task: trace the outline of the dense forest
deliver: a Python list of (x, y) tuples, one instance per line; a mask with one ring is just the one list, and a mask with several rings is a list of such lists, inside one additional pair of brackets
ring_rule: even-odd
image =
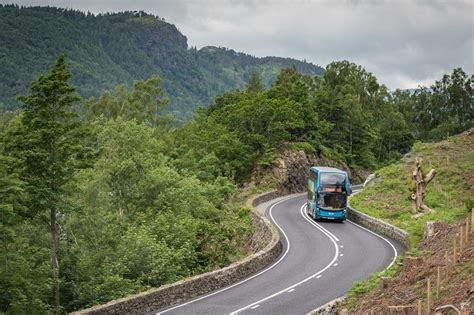
[(52, 66), (51, 57), (64, 53), (68, 59), (73, 75), (72, 82), (82, 97), (98, 96), (103, 90), (114, 89), (119, 83), (130, 89), (134, 80), (143, 80), (155, 75), (161, 76), (164, 92), (170, 100), (169, 110), (180, 120), (192, 115), (198, 106), (210, 103), (216, 95), (231, 90), (244, 87), (252, 72), (258, 72), (262, 78), (264, 85), (268, 87), (282, 68), (295, 67), (299, 72), (311, 75), (322, 74), (323, 69), (315, 65), (287, 58), (268, 57), (258, 58), (229, 49), (216, 47), (188, 48), (187, 39), (175, 26), (166, 22), (161, 18), (141, 12), (130, 12), (95, 15), (78, 11), (51, 7), (19, 7), (15, 5), (0, 5), (0, 109), (12, 109), (18, 107), (17, 95), (26, 93), (29, 82)]
[(257, 72), (252, 74), (244, 88), (219, 95), (208, 107), (199, 109), (195, 118), (176, 127), (173, 116), (165, 109), (168, 103), (163, 91), (161, 78), (155, 76), (135, 82), (130, 88), (120, 86), (93, 99), (82, 100), (70, 82), (74, 81), (64, 56), (60, 56), (52, 68), (32, 82), (28, 93), (19, 97), (20, 111), (0, 113), (0, 256), (0, 313), (57, 313), (75, 310), (141, 291), (229, 264), (247, 254), (246, 245), (253, 231), (246, 209), (241, 207), (238, 195), (241, 186), (254, 175), (256, 169), (264, 171), (272, 167), (273, 159), (283, 150), (303, 150), (328, 157), (352, 168), (373, 168), (389, 163), (409, 150), (415, 140), (437, 140), (472, 127), (474, 114), (472, 87), (473, 78), (457, 68), (430, 87), (410, 92), (398, 91), (391, 93), (363, 68), (347, 61), (334, 62), (327, 66), (323, 76), (306, 76), (291, 68), (282, 70), (268, 89)]

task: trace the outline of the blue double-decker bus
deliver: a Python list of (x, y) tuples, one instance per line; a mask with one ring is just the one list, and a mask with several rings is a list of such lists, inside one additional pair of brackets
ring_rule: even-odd
[(311, 167), (308, 182), (308, 186), (307, 211), (310, 216), (316, 220), (323, 219), (335, 220), (341, 222), (346, 220), (347, 199), (351, 192), (351, 188), (348, 176), (346, 172), (333, 167)]

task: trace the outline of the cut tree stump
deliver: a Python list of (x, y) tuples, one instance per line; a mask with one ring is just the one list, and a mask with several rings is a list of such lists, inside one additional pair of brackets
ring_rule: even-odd
[(432, 212), (432, 210), (424, 204), (424, 196), (426, 188), (430, 181), (434, 178), (435, 174), (435, 169), (431, 169), (426, 176), (423, 175), (422, 166), (423, 161), (422, 158), (415, 158), (415, 169), (413, 172), (412, 177), (414, 184), (413, 188), (413, 192), (411, 196), (412, 202), (412, 211), (415, 215), (419, 212)]

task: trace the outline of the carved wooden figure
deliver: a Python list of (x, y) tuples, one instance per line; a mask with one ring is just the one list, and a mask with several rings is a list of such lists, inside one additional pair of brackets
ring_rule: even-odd
[(417, 213), (419, 211), (423, 211), (428, 212), (433, 211), (424, 204), (424, 196), (426, 188), (430, 181), (434, 178), (435, 174), (435, 169), (431, 169), (425, 177), (423, 176), (422, 165), (423, 161), (422, 158), (415, 158), (415, 168), (412, 178), (414, 182), (413, 193), (411, 196), (413, 209), (413, 213)]

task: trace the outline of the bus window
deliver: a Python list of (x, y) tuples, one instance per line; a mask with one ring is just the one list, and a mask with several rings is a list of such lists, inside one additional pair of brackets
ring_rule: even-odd
[(346, 177), (344, 174), (334, 173), (321, 173), (320, 182), (320, 188), (318, 194), (318, 206), (324, 209), (333, 210), (337, 210), (342, 209), (346, 207), (346, 202), (347, 198), (345, 184)]
[(322, 173), (320, 182), (322, 186), (344, 186), (344, 184), (346, 177), (344, 174), (332, 173)]
[(342, 209), (346, 207), (346, 198), (345, 194), (324, 193), (320, 193), (319, 195), (318, 202), (318, 206), (324, 209), (331, 210), (338, 210)]

